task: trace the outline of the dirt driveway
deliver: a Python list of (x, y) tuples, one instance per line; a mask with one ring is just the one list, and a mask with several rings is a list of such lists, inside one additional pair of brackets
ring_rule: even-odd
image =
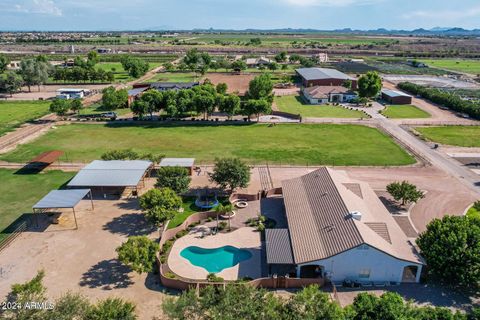
[(149, 319), (161, 313), (160, 306), (164, 295), (161, 291), (158, 276), (134, 273), (118, 261), (115, 250), (128, 236), (141, 235), (158, 236), (156, 229), (147, 224), (138, 209), (136, 200), (131, 201), (95, 200), (95, 211), (91, 211), (90, 202), (83, 200), (77, 208), (78, 230), (73, 230), (72, 213), (65, 214), (66, 220), (62, 222), (62, 232), (57, 225), (50, 225), (48, 229), (42, 230), (42, 226), (47, 225), (40, 223), (40, 229), (35, 228), (23, 234), (8, 247), (0, 252), (0, 302), (7, 295), (12, 284), (26, 281), (32, 278), (40, 268), (46, 271), (44, 283), (47, 288), (47, 296), (53, 299), (68, 291), (79, 292), (85, 295), (93, 301), (113, 296), (117, 296), (135, 302), (140, 319)]

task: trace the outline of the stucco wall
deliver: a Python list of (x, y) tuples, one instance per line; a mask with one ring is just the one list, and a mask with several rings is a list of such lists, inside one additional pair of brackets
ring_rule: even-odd
[[(368, 250), (354, 248), (330, 258), (321, 260), (314, 262), (302, 264), (301, 266), (308, 265), (319, 265), (324, 267), (324, 271), (331, 276), (331, 281), (342, 281), (348, 278), (355, 279), (361, 281), (379, 281), (402, 282), (404, 267), (415, 265), (419, 266), (418, 276), (421, 270), (421, 265), (397, 259), (367, 245)], [(362, 269), (370, 269), (370, 278), (359, 278), (359, 274)], [(420, 279), (417, 275), (417, 281)]]

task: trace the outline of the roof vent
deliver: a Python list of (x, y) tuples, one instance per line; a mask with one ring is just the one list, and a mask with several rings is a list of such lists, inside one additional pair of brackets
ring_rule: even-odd
[(357, 220), (360, 221), (362, 217), (362, 213), (358, 211), (354, 211), (350, 213), (352, 218)]

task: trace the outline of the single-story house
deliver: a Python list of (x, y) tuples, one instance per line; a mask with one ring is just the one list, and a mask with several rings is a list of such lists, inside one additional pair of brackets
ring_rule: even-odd
[(306, 87), (302, 89), (303, 97), (311, 104), (320, 104), (340, 102), (347, 102), (351, 101), (357, 97), (357, 94), (353, 91), (349, 89), (342, 86), (315, 86), (311, 87)]
[(95, 160), (82, 169), (68, 182), (67, 187), (72, 189), (85, 188), (91, 189), (93, 193), (97, 192), (103, 195), (110, 194), (122, 196), (138, 195), (138, 189), (144, 186), (144, 180), (149, 174), (154, 165), (151, 161), (141, 160), (111, 160), (109, 161)]
[(288, 228), (274, 229), (266, 231), (266, 255), (270, 273), (280, 275), (294, 273), (297, 277), (314, 278), (320, 277), (335, 282), (342, 282), (346, 280), (362, 283), (394, 283), (419, 282), (424, 263), (412, 240), (408, 238), (368, 184), (360, 181), (353, 180), (344, 172), (323, 167), (306, 175), (282, 182), (283, 199)]
[(296, 70), (296, 72), (301, 79), (303, 87), (320, 86), (342, 86), (348, 79), (352, 84), (351, 88), (355, 90), (357, 87), (357, 80), (350, 76), (335, 69), (321, 68), (301, 68)]
[(274, 61), (270, 59), (263, 56), (262, 57), (256, 58), (247, 58), (246, 61), (245, 61), (248, 67), (253, 67), (266, 66), (273, 62)]
[(148, 90), (154, 89), (160, 91), (175, 90), (190, 89), (194, 87), (199, 85), (199, 82), (155, 82), (151, 83), (144, 83), (134, 84), (132, 89), (128, 91), (128, 103), (129, 105), (143, 93)]
[(91, 90), (87, 89), (77, 88), (61, 88), (56, 91), (56, 98), (59, 99), (81, 99), (90, 94)]
[(384, 89), (381, 91), (382, 97), (382, 99), (386, 101), (391, 104), (398, 105), (411, 104), (412, 102), (412, 96), (409, 95), (400, 91), (394, 90)]

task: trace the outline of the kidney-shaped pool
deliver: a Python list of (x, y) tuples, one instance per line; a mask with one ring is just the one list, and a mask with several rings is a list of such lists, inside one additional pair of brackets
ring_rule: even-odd
[(195, 246), (190, 246), (183, 249), (180, 253), (181, 256), (186, 259), (192, 264), (196, 266), (201, 267), (211, 273), (217, 273), (227, 268), (230, 268), (238, 264), (239, 262), (250, 259), (253, 255), (247, 250), (241, 249), (231, 246), (225, 246), (217, 248), (208, 249)]

